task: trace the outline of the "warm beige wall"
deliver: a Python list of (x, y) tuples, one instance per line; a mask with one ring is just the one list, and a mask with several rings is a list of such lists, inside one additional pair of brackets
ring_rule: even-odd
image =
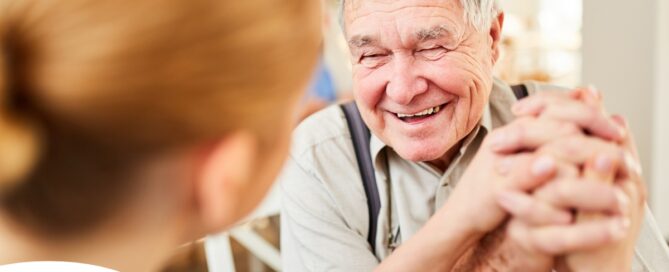
[(649, 170), (651, 165), (652, 117), (654, 85), (655, 78), (654, 74), (655, 24), (654, 18), (655, 8), (655, 1), (637, 1), (585, 0), (583, 12), (583, 80), (585, 84), (593, 84), (603, 91), (607, 108), (614, 113), (620, 113), (628, 118), (636, 135), (643, 163), (645, 169)]
[(657, 57), (656, 61), (655, 118), (654, 136), (653, 177), (653, 181), (650, 188), (654, 194), (653, 199), (651, 203), (655, 210), (658, 222), (663, 228), (665, 236), (669, 237), (669, 126), (669, 1), (663, 0), (658, 0), (657, 17), (657, 46), (656, 51)]
[[(651, 205), (664, 233), (669, 235), (669, 202), (665, 199), (669, 193), (667, 182), (667, 166), (657, 159), (668, 156), (659, 152), (659, 148), (667, 149), (656, 144), (659, 136), (666, 139), (669, 132), (664, 126), (661, 131), (658, 123), (667, 121), (666, 110), (658, 107), (668, 107), (659, 100), (668, 101), (663, 93), (660, 97), (658, 84), (661, 80), (662, 71), (658, 70), (660, 49), (666, 52), (666, 43), (662, 49), (660, 43), (666, 42), (667, 11), (663, 12), (661, 19), (658, 7), (666, 10), (666, 0), (630, 1), (608, 0), (583, 0), (583, 82), (594, 84), (604, 92), (606, 105), (610, 112), (622, 114), (628, 118), (636, 138), (651, 196)], [(667, 76), (665, 56), (664, 76)], [(664, 21), (664, 25), (660, 26), (660, 19)], [(664, 33), (660, 33), (660, 27), (664, 29)]]

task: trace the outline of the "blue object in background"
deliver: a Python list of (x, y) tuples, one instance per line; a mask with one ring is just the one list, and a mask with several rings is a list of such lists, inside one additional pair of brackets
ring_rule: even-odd
[(327, 68), (322, 60), (318, 63), (317, 68), (309, 88), (308, 98), (316, 98), (328, 102), (334, 102), (337, 98), (336, 93), (331, 75)]

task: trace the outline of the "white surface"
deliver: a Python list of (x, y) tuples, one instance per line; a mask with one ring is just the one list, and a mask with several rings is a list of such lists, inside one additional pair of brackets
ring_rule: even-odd
[(241, 226), (230, 231), (230, 235), (251, 252), (259, 259), (276, 271), (281, 271), (281, 257), (278, 249), (265, 240), (248, 226)]
[(23, 262), (25, 263), (20, 263), (5, 265), (0, 266), (0, 272), (33, 272), (37, 271), (70, 272), (116, 272), (116, 270), (86, 264), (67, 262)]
[(230, 238), (227, 232), (220, 234), (207, 237), (205, 241), (205, 249), (206, 257), (207, 261), (208, 271), (213, 272), (235, 272), (235, 268), (233, 255), (230, 242)]

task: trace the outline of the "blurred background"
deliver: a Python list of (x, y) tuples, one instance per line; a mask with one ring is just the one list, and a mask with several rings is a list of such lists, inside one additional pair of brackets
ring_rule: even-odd
[[(669, 0), (624, 1), (611, 0), (500, 0), (506, 14), (502, 57), (496, 68), (496, 75), (511, 84), (532, 80), (572, 87), (593, 85), (603, 93), (606, 106), (610, 113), (621, 114), (627, 118), (633, 130), (639, 150), (649, 191), (649, 202), (664, 235), (669, 238), (669, 145), (669, 37)], [(278, 198), (272, 193), (251, 218), (233, 231), (204, 239), (182, 247), (163, 271), (277, 271), (279, 237)], [(323, 29), (325, 41), (321, 63), (314, 76), (309, 92), (303, 102), (302, 118), (328, 105), (351, 97), (351, 74), (347, 46), (339, 27), (337, 0), (325, 0)]]

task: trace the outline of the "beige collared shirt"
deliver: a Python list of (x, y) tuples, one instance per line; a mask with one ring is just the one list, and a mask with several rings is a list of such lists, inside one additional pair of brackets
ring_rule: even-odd
[[(289, 161), (280, 180), (282, 194), (281, 245), (284, 271), (371, 271), (399, 245), (412, 237), (447, 199), (476, 152), (482, 140), (489, 131), (514, 120), (509, 108), (517, 100), (508, 85), (496, 79), (488, 102), (478, 126), (465, 138), (462, 146), (444, 173), (423, 162), (413, 162), (402, 159), (388, 146), (372, 134), (370, 151), (375, 167), (375, 173), (381, 201), (375, 249), (371, 251), (366, 239), (369, 225), (366, 199), (345, 117), (338, 106), (329, 107), (304, 121), (295, 131)], [(666, 266), (651, 266), (666, 259), (659, 258), (669, 254), (663, 246), (651, 218), (647, 216), (647, 221), (641, 234), (640, 245), (645, 238), (651, 246), (643, 246), (658, 256), (648, 257), (638, 251), (634, 271), (653, 271), (649, 267), (661, 267), (669, 269), (669, 263), (660, 263)], [(544, 86), (531, 83), (526, 85), (530, 95)]]

